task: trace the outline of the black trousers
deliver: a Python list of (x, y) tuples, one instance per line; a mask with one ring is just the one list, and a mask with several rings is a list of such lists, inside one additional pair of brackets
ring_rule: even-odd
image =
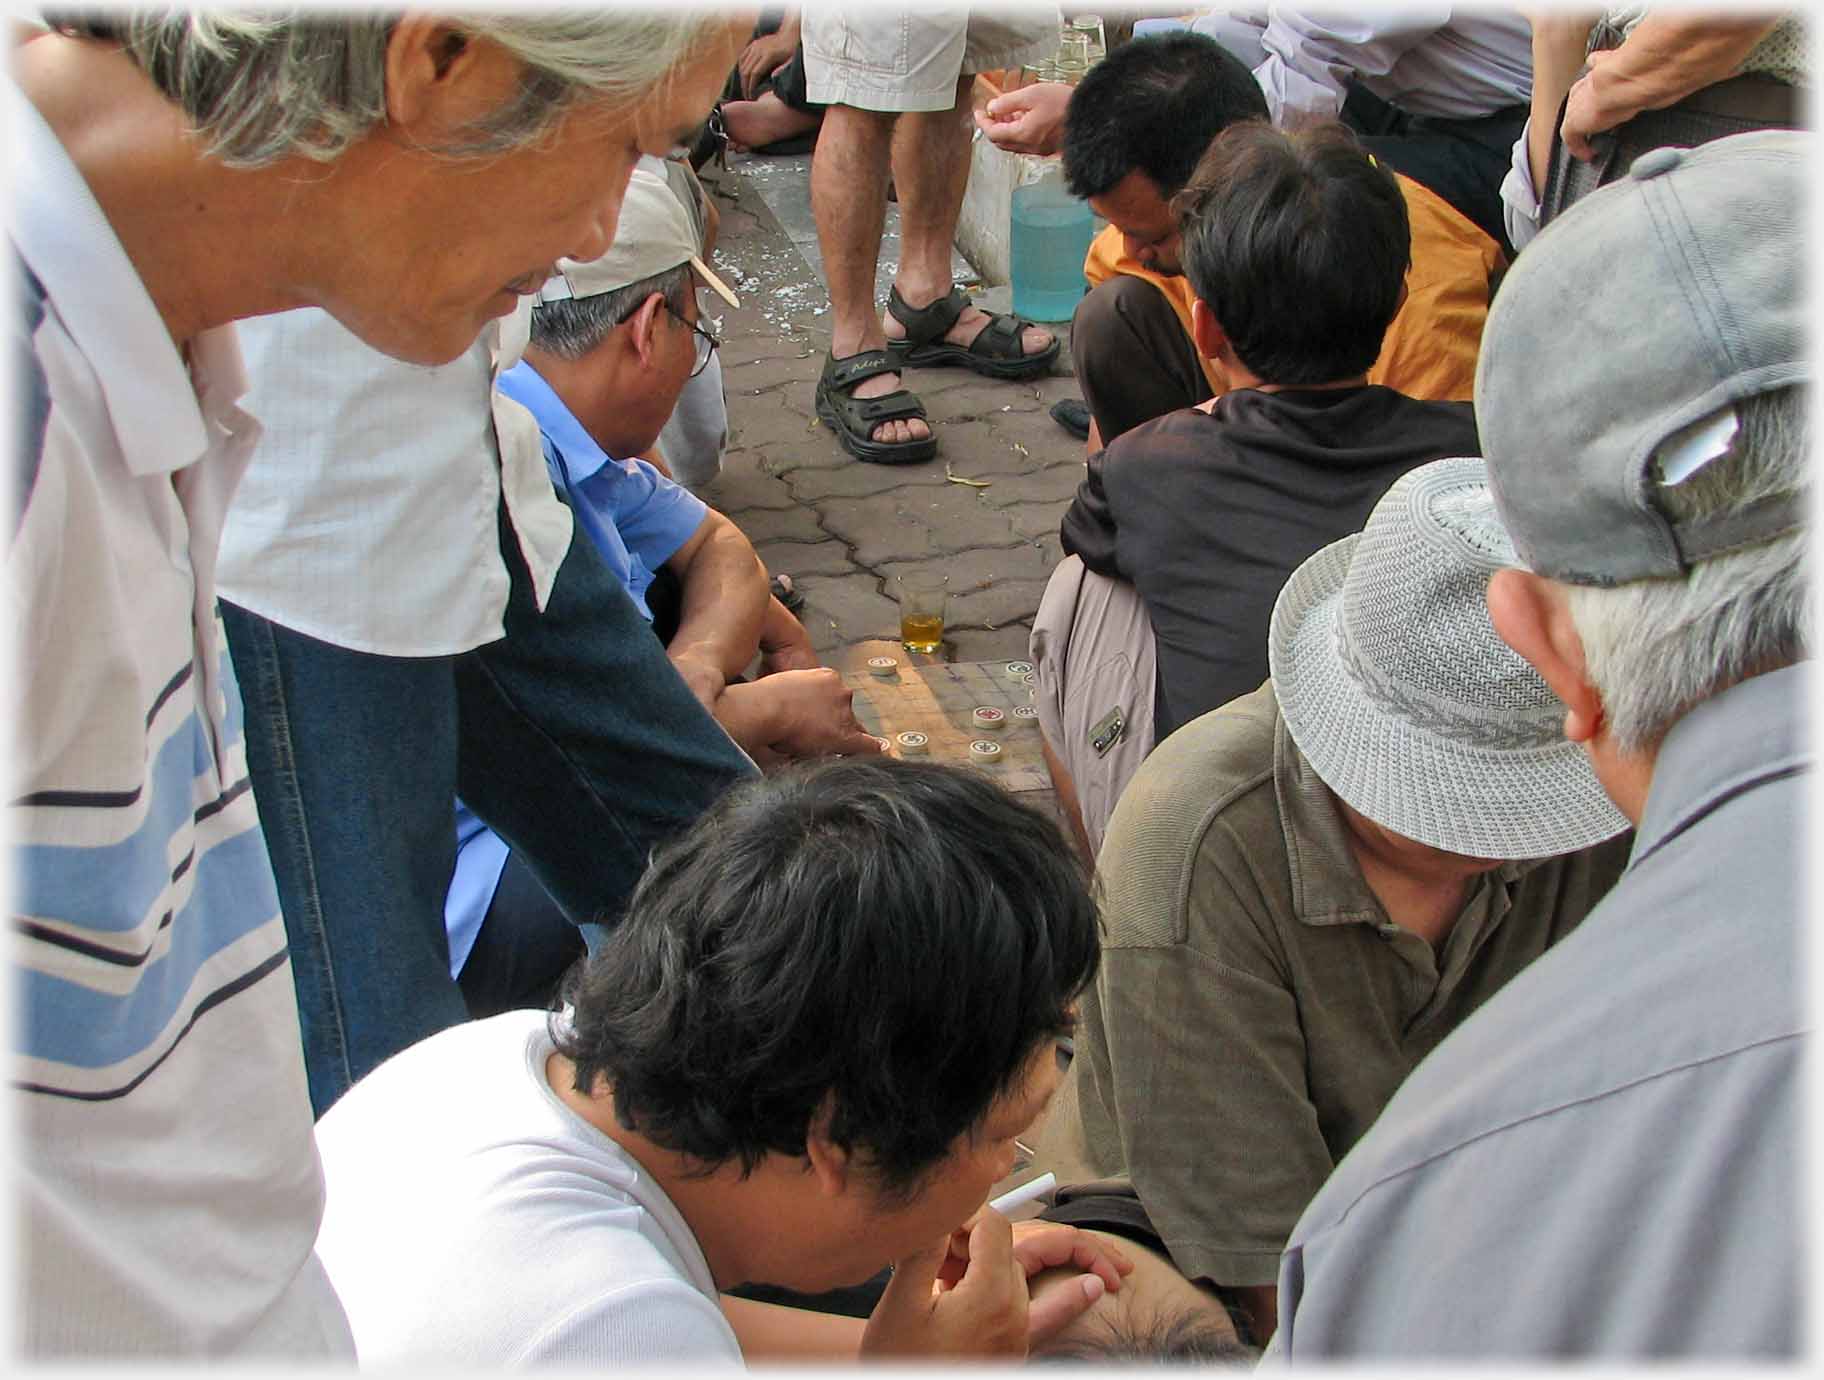
[(1514, 105), (1475, 119), (1450, 119), (1413, 115), (1377, 97), (1358, 83), (1352, 83), (1341, 112), (1341, 121), (1354, 130), (1365, 148), (1386, 164), (1436, 193), (1496, 240), (1510, 259), (1514, 253), (1506, 235), (1499, 189), (1511, 164), (1512, 150), (1526, 123), (1528, 106)]

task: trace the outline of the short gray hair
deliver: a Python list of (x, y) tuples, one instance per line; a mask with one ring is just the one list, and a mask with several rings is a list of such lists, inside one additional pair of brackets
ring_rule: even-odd
[[(47, 8), (45, 20), (60, 31), (117, 40), (164, 94), (183, 108), (210, 155), (235, 168), (259, 167), (292, 155), (330, 162), (385, 119), (385, 54), (398, 13), (173, 8), (66, 15)], [(536, 141), (576, 100), (611, 97), (633, 104), (651, 93), (729, 23), (726, 16), (690, 5), (644, 11), (608, 4), (592, 10), (521, 10), (451, 14), (449, 22), (466, 35), (499, 44), (524, 65), (518, 92), (456, 145), (437, 150), (455, 156), (491, 155)]]
[(531, 317), (530, 344), (555, 356), (570, 360), (580, 359), (596, 348), (654, 292), (662, 294), (668, 307), (685, 319), (693, 287), (691, 265), (687, 262), (635, 283), (591, 296), (536, 303)]
[[(1609, 733), (1624, 752), (1637, 753), (1656, 748), (1676, 721), (1701, 702), (1744, 679), (1806, 659), (1813, 638), (1804, 531), (1799, 531), (1697, 564), (1683, 579), (1644, 579), (1615, 587), (1567, 586), (1570, 613), (1583, 646), (1589, 682), (1600, 692)], [(1766, 497), (1810, 494), (1806, 389), (1796, 384), (1737, 403), (1739, 428), (1731, 450), (1683, 483), (1659, 489), (1661, 505), (1677, 520), (1737, 509)]]

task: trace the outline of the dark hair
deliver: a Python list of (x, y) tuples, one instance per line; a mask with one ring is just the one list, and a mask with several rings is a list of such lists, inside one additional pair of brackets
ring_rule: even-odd
[(1099, 956), (1096, 909), (1074, 855), (1056, 824), (969, 769), (856, 757), (793, 769), (733, 787), (688, 833), (658, 851), (602, 949), (567, 979), (551, 1030), (559, 1052), (575, 1063), (577, 1090), (594, 1093), (606, 1081), (621, 1125), (710, 1169), (736, 1159), (748, 1173), (769, 1153), (804, 1155), (808, 1129), (827, 1105), (830, 1140), (862, 1158), (879, 1176), (882, 1196), (904, 1198), (1003, 1095), (1017, 1094), (1034, 1054), (1068, 1029), (1074, 999), (1093, 977)]
[(1136, 39), (1114, 49), (1082, 78), (1067, 105), (1061, 161), (1069, 192), (1083, 198), (1102, 195), (1136, 169), (1151, 179), (1165, 198), (1186, 184), (1209, 142), (1231, 123), (1268, 116), (1266, 101), (1249, 69), (1217, 42), (1199, 33), (1177, 33)]
[(1374, 362), (1398, 307), (1411, 252), (1406, 201), (1394, 176), (1362, 150), (1345, 126), (1332, 122), (1290, 135), (1258, 122), (1232, 127), (1215, 140), (1171, 206), (1180, 230), (1182, 270), (1229, 338), (1242, 363), (1265, 382), (1282, 385), (1326, 384), (1364, 374)]
[(1106, 1365), (1150, 1362), (1207, 1365), (1253, 1366), (1260, 1358), (1260, 1350), (1239, 1340), (1233, 1331), (1218, 1326), (1187, 1310), (1149, 1316), (1144, 1323), (1108, 1320), (1090, 1336), (1075, 1336), (1069, 1341), (1047, 1345), (1033, 1353), (1032, 1361)]

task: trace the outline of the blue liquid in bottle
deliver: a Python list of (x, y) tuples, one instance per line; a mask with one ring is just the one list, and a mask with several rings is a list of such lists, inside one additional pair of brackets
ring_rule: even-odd
[(1094, 217), (1087, 203), (1069, 195), (1055, 170), (1039, 181), (1015, 188), (1012, 194), (1010, 249), (1013, 311), (1020, 316), (1043, 322), (1068, 322), (1086, 289), (1082, 266), (1095, 232)]

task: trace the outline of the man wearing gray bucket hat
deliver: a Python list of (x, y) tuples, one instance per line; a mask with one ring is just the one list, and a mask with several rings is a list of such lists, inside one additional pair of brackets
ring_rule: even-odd
[(1581, 753), (1558, 733), (1564, 709), (1543, 679), (1494, 634), (1483, 598), (1489, 575), (1513, 559), (1477, 459), (1440, 459), (1403, 475), (1374, 509), (1363, 532), (1326, 547), (1297, 568), (1272, 610), (1267, 685), (1191, 723), (1156, 748), (1116, 808), (1101, 857), (1107, 923), (1102, 970), (1083, 1002), (1073, 1070), (1040, 1151), (1066, 1184), (1079, 1177), (1125, 1179), (1182, 1271), (1233, 1292), (1252, 1317), (1256, 1342), (1270, 1332), (1280, 1248), (1306, 1205), (1411, 1069), (1454, 1027), (1580, 921), (1622, 871), (1626, 826)]
[(1476, 391), (1492, 487), (1517, 552), (1488, 588), (1492, 622), (1564, 701), (1563, 731), (1637, 830), (1627, 873), (1581, 928), (1502, 991), (1418, 1069), (1308, 1209), (1291, 1237), (1280, 1272), (1281, 1349), (1292, 1357), (1463, 1356), (1790, 1358), (1798, 1355), (1804, 1264), (1800, 1113), (1805, 1016), (1799, 986), (1809, 605), (1803, 527), (1810, 489), (1801, 257), (1813, 135), (1779, 131), (1640, 156), (1627, 177), (1573, 207), (1521, 255), (1492, 311)]

